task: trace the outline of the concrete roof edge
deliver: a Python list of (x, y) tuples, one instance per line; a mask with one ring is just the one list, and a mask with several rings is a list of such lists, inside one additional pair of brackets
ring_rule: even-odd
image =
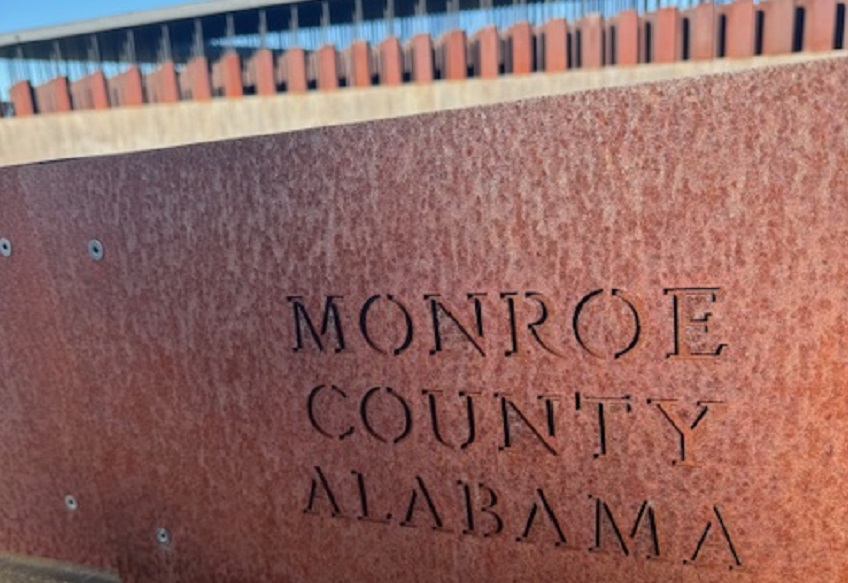
[(52, 40), (120, 29), (149, 25), (226, 13), (299, 3), (304, 0), (212, 0), (207, 2), (179, 5), (152, 10), (132, 12), (118, 15), (90, 19), (63, 24), (29, 29), (0, 34), (0, 49), (21, 44)]

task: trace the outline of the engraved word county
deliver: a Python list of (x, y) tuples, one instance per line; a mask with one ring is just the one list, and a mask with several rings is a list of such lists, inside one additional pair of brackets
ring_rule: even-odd
[[(638, 295), (619, 289), (594, 289), (580, 294), (570, 307), (537, 291), (468, 292), (457, 297), (428, 292), (411, 298), (380, 293), (356, 300), (340, 295), (289, 295), (293, 352), (332, 359), (345, 355), (394, 359), (416, 354), (437, 366), (442, 358), (515, 359), (521, 356), (546, 355), (557, 360), (575, 355), (627, 365), (628, 358), (643, 342), (645, 313)], [(540, 391), (529, 404), (510, 391), (424, 386), (397, 388), (390, 378), (351, 383), (349, 379), (323, 378), (303, 389), (305, 415), (316, 438), (348, 443), (365, 440), (374, 447), (395, 448), (416, 435), (430, 441), (435, 455), (469, 456), (481, 449), (498, 454), (508, 453), (554, 459), (564, 456), (558, 441), (563, 410), (588, 418), (591, 431), (575, 451), (589, 459), (612, 459), (617, 444), (610, 437), (611, 424), (638, 413), (645, 423), (657, 424), (674, 446), (675, 457), (665, 461), (675, 467), (697, 467), (702, 428), (727, 404), (707, 394), (693, 403), (661, 395), (636, 400), (631, 394), (604, 394), (604, 390)], [(634, 500), (630, 518), (599, 492), (581, 492), (578, 496), (585, 520), (591, 524), (592, 540), (576, 541), (548, 488), (540, 484), (516, 484), (514, 480), (496, 488), (490, 478), (439, 480), (420, 475), (401, 476), (392, 482), (405, 484), (400, 495), (357, 469), (333, 474), (318, 460), (307, 479), (305, 513), (411, 528), (430, 528), (436, 532), (488, 538), (501, 537), (521, 543), (551, 541), (558, 548), (601, 551), (697, 565), (708, 562), (732, 569), (742, 566), (742, 556), (732, 536), (732, 510), (704, 500), (706, 511), (691, 518), (695, 525), (693, 539), (668, 545), (662, 536), (663, 510), (661, 500)], [(724, 299), (720, 287), (680, 287), (661, 290), (667, 300), (667, 324), (672, 344), (658, 356), (671, 366), (679, 360), (717, 360), (726, 354), (727, 344), (713, 334), (713, 323)], [(479, 420), (482, 416), (498, 421), (485, 432)], [(428, 419), (423, 428), (414, 424), (415, 419)], [(605, 327), (601, 314), (615, 323)], [(704, 559), (706, 547), (711, 547), (710, 560)]]

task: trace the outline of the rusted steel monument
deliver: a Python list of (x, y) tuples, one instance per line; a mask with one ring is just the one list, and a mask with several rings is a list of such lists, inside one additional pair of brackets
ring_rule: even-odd
[(836, 58), (816, 63), (162, 151), (0, 168), (0, 550), (99, 568), (126, 582), (211, 581), (843, 581), (848, 577), (846, 428), (848, 227), (848, 64)]

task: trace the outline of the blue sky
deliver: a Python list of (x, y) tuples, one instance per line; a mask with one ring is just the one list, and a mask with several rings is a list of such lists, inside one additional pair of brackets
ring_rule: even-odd
[(0, 11), (0, 32), (10, 32), (24, 29), (65, 23), (80, 20), (168, 6), (178, 4), (194, 3), (198, 0), (32, 0), (26, 0), (22, 2), (9, 1), (10, 8)]

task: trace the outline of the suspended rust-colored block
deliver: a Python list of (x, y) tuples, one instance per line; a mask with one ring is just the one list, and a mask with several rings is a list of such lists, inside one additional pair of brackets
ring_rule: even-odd
[(569, 34), (567, 21), (563, 18), (555, 18), (547, 21), (543, 24), (541, 33), (544, 40), (544, 50), (543, 54), (544, 64), (544, 70), (547, 72), (559, 72), (566, 71), (569, 67)]
[(682, 56), (683, 39), (682, 18), (679, 9), (675, 7), (665, 7), (660, 9), (655, 13), (654, 62), (659, 63), (670, 63), (680, 60)]
[(508, 74), (528, 74), (533, 72), (535, 68), (535, 41), (533, 28), (529, 22), (518, 22), (505, 31), (505, 69)]
[(177, 103), (180, 99), (180, 92), (175, 64), (171, 61), (165, 61), (154, 71), (145, 75), (144, 79), (147, 101), (152, 104), (161, 103)]
[[(688, 23), (688, 59), (694, 61), (710, 60), (717, 56), (717, 47), (716, 42), (718, 35), (719, 7), (711, 2), (702, 2), (684, 12), (683, 17)], [(686, 57), (685, 53), (681, 58)]]
[(109, 91), (109, 98), (113, 107), (138, 106), (144, 104), (144, 94), (142, 76), (140, 70), (137, 66), (131, 66), (125, 71), (108, 79), (107, 83)]
[(334, 45), (330, 44), (325, 44), (311, 55), (313, 76), (316, 82), (318, 89), (324, 91), (330, 91), (338, 89), (339, 85), (339, 65), (338, 54)]
[(110, 105), (106, 79), (102, 71), (97, 71), (71, 83), (70, 88), (72, 103), (73, 110), (97, 110), (108, 109)]
[(55, 113), (71, 111), (72, 107), (70, 96), (68, 79), (62, 76), (50, 80), (45, 83), (40, 85), (35, 88), (35, 94), (38, 113)]
[(475, 76), (482, 78), (492, 79), (499, 77), (502, 54), (501, 40), (498, 32), (497, 27), (491, 25), (482, 28), (475, 33), (471, 40), (472, 62)]
[(798, 7), (803, 10), (804, 18), (802, 31), (803, 35), (801, 48), (805, 51), (812, 51), (816, 52), (829, 51), (835, 48), (834, 44), (837, 25), (837, 0), (797, 0)]
[(212, 98), (211, 84), (208, 61), (205, 57), (195, 57), (186, 64), (179, 76), (179, 81), (181, 97), (184, 100), (204, 101)]
[(572, 36), (575, 49), (575, 63), (581, 68), (588, 69), (599, 68), (603, 66), (605, 61), (604, 54), (604, 20), (601, 14), (589, 14), (576, 22)]
[(399, 40), (395, 35), (382, 40), (379, 46), (379, 84), (389, 86), (399, 85), (403, 83), (404, 65), (404, 57), (402, 48)]
[(290, 48), (278, 59), (277, 70), (279, 84), (285, 86), (286, 93), (305, 93), (308, 89), (306, 53), (302, 48)]
[(272, 50), (265, 48), (260, 48), (247, 60), (243, 76), (243, 84), (245, 88), (251, 88), (254, 94), (267, 96), (276, 94), (276, 85), (274, 71), (274, 56)]
[(605, 56), (606, 64), (621, 66), (629, 66), (639, 64), (639, 34), (640, 18), (635, 10), (628, 9), (619, 12), (606, 22), (606, 43)]
[(465, 31), (456, 29), (446, 32), (439, 40), (439, 49), (438, 51), (442, 78), (448, 80), (463, 80), (467, 78), (468, 68), (467, 41)]
[(35, 101), (33, 89), (31, 83), (26, 80), (22, 80), (15, 83), (10, 89), (10, 98), (13, 105), (15, 117), (22, 117), (31, 116), (36, 113)]
[(723, 56), (729, 58), (749, 58), (753, 56), (755, 51), (756, 31), (756, 14), (753, 0), (736, 0), (729, 4), (719, 5), (719, 11), (720, 17), (724, 23), (724, 39)]
[(762, 33), (761, 44), (762, 54), (767, 55), (785, 54), (792, 53), (795, 29), (796, 4), (794, 0), (764, 0), (756, 5), (756, 11), (761, 13), (762, 23)]
[(429, 34), (423, 33), (413, 36), (408, 46), (411, 62), (411, 76), (413, 81), (417, 83), (429, 83), (433, 81), (435, 76), (434, 57), (434, 49), (432, 39)]
[(241, 60), (238, 54), (232, 52), (223, 55), (212, 67), (211, 83), (213, 95), (217, 97), (237, 98), (243, 96), (244, 91), (243, 86)]
[(344, 51), (345, 75), (347, 85), (353, 87), (366, 87), (372, 84), (373, 69), (374, 71), (371, 47), (367, 41), (355, 41)]

